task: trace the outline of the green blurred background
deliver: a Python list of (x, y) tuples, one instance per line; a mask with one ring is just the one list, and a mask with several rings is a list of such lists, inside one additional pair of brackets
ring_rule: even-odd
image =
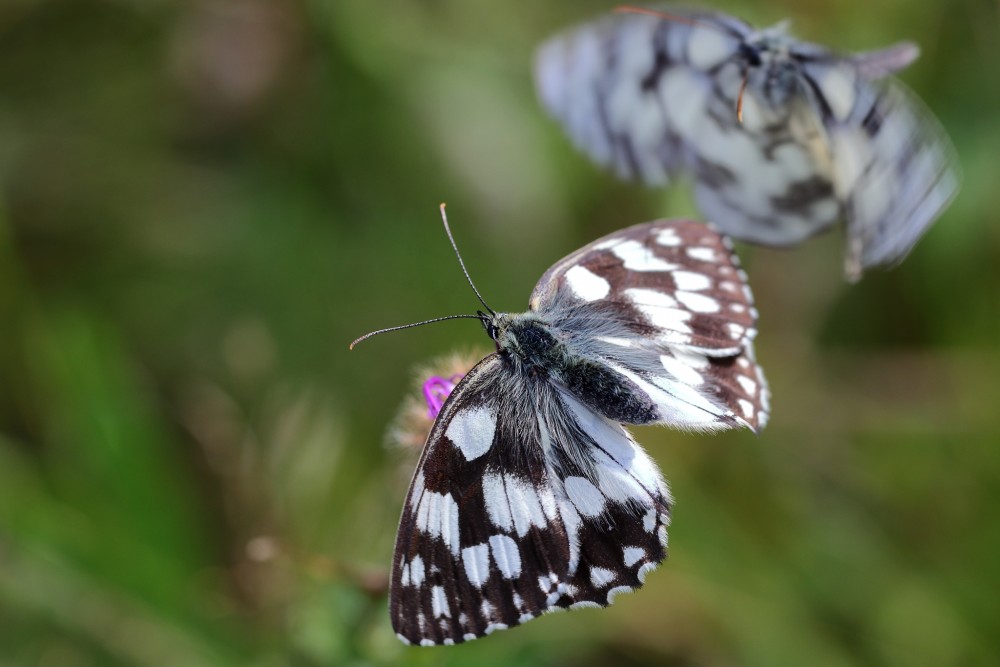
[(724, 1), (715, 6), (763, 26), (791, 16), (797, 36), (855, 51), (913, 38), (924, 54), (902, 77), (933, 109), (954, 138), (966, 176), (960, 196), (902, 266), (848, 287), (841, 277), (842, 238), (835, 232), (786, 252), (741, 247), (762, 314), (757, 354), (772, 381), (774, 417), (764, 433), (701, 437), (658, 429), (636, 429), (671, 481), (677, 501), (669, 562), (611, 608), (551, 616), (451, 650), (404, 648), (388, 628), (385, 583), (398, 515), (417, 451), (386, 445), (385, 430), (411, 389), (414, 365), (451, 350), (489, 344), (476, 322), (455, 322), (374, 339), (348, 354), (347, 342), (370, 329), (476, 309), (440, 227), (436, 204), (446, 200), (459, 243), (481, 290), (495, 308), (521, 310), (536, 279), (556, 258), (615, 228), (659, 217), (694, 213), (684, 187), (665, 192), (624, 185), (589, 165), (535, 103), (530, 71), (533, 49), (551, 31), (610, 9), (611, 2), (293, 0), (2, 0), (0, 21), (0, 665), (503, 665), (989, 665), (1000, 655), (1000, 242), (998, 172), (1000, 149), (1000, 9), (995, 1)]

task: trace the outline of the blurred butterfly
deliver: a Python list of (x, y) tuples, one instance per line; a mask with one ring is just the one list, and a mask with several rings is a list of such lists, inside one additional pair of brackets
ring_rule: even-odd
[(477, 318), (497, 348), (469, 371), (447, 397), (428, 436), (405, 502), (395, 546), (389, 602), (392, 625), (402, 642), (424, 645), (459, 643), (522, 623), (545, 612), (576, 607), (608, 606), (616, 594), (641, 587), (647, 573), (665, 557), (672, 499), (657, 467), (621, 424), (662, 424), (688, 430), (709, 431), (742, 426), (758, 431), (768, 420), (768, 388), (752, 351), (757, 315), (746, 280), (728, 240), (706, 225), (686, 220), (660, 220), (623, 229), (583, 247), (552, 266), (535, 286), (527, 313), (493, 312), (468, 279), (487, 312), (434, 319)]
[(953, 149), (942, 128), (918, 99), (889, 75), (908, 66), (919, 54), (917, 46), (906, 42), (873, 52), (842, 55), (786, 35), (786, 22), (761, 31), (725, 14), (671, 8), (667, 11), (622, 7), (621, 12), (554, 37), (541, 47), (536, 57), (536, 81), (541, 102), (564, 126), (578, 147), (623, 178), (660, 186), (682, 170), (693, 174), (696, 200), (703, 214), (736, 239), (773, 246), (794, 245), (843, 219), (847, 235), (845, 270), (849, 279), (857, 279), (865, 268), (899, 263), (957, 193), (958, 178)]

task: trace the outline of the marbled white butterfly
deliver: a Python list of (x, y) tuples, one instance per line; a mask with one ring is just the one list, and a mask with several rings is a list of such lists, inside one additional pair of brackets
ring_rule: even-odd
[(461, 379), (445, 402), (429, 434), (406, 499), (396, 541), (390, 589), (391, 624), (402, 642), (425, 645), (460, 643), (519, 624), (548, 611), (585, 606), (607, 606), (615, 595), (641, 586), (647, 573), (665, 558), (672, 499), (657, 467), (621, 424), (660, 424), (704, 432), (744, 425), (757, 432), (768, 420), (768, 388), (752, 351), (757, 315), (746, 279), (728, 240), (706, 225), (686, 220), (660, 220), (623, 229), (593, 242), (555, 264), (534, 287), (528, 312), (514, 314), (489, 311), (476, 316), (497, 348)]
[(554, 37), (540, 48), (536, 61), (536, 81), (541, 102), (562, 122), (577, 146), (624, 178), (658, 186), (683, 169), (694, 175), (696, 200), (703, 214), (734, 238), (774, 246), (794, 245), (844, 219), (848, 243), (845, 266), (848, 278), (856, 279), (866, 267), (899, 263), (948, 204), (959, 188), (953, 150), (943, 130), (918, 99), (889, 75), (909, 65), (919, 55), (916, 45), (903, 43), (869, 53), (840, 55), (785, 34), (786, 23), (760, 30), (724, 14), (678, 9), (663, 11), (624, 7), (621, 12)]

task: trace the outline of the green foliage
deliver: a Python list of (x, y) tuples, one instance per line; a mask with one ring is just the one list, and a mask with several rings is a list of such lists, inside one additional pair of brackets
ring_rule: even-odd
[(621, 185), (579, 156), (535, 102), (529, 66), (534, 48), (550, 31), (609, 9), (607, 3), (374, 2), (359, 0), (203, 0), (196, 2), (21, 0), (0, 4), (0, 640), (0, 663), (15, 665), (602, 665), (991, 665), (999, 651), (1000, 513), (1000, 347), (1000, 197), (994, 183), (1000, 146), (997, 7), (983, 2), (724, 3), (719, 7), (764, 25), (791, 15), (799, 36), (851, 50), (914, 38), (924, 55), (903, 77), (934, 110), (955, 139), (966, 177), (960, 197), (901, 267), (844, 285), (836, 233), (786, 252), (741, 247), (762, 315), (758, 355), (772, 382), (774, 418), (762, 435), (695, 436), (647, 428), (638, 433), (668, 475), (678, 500), (669, 560), (642, 590), (606, 610), (557, 615), (454, 649), (420, 650), (400, 645), (387, 624), (385, 589), (396, 519), (417, 452), (384, 444), (386, 430), (407, 394), (413, 365), (483, 340), (477, 324), (457, 322), (375, 339), (348, 354), (347, 342), (373, 328), (475, 309), (436, 216), (444, 199), (470, 271), (494, 308), (521, 310), (534, 282), (552, 261), (594, 237), (631, 223), (693, 211), (684, 187), (664, 193)]

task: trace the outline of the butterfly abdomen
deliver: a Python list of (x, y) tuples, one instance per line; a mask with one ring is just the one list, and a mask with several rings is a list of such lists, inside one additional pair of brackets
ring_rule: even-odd
[(645, 424), (657, 421), (660, 417), (656, 406), (647, 393), (643, 391), (632, 381), (602, 364), (593, 362), (581, 357), (572, 357), (560, 370), (561, 378), (572, 393), (591, 408), (605, 417), (619, 422), (631, 424)]

